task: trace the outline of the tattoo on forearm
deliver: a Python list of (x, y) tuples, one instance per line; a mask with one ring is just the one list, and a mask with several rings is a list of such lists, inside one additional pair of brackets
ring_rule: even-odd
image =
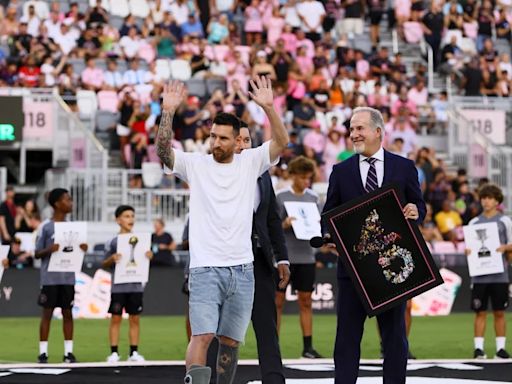
[(172, 122), (174, 113), (163, 111), (162, 112), (160, 123), (157, 135), (157, 153), (162, 162), (169, 168), (173, 170), (174, 162), (174, 151), (172, 148), (172, 141), (173, 137)]

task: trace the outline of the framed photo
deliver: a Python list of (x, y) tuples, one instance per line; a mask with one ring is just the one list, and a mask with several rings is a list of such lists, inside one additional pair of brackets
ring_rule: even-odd
[(151, 248), (151, 233), (128, 233), (126, 234), (119, 234), (117, 238), (117, 253), (121, 253), (121, 260), (115, 265), (114, 278), (115, 284), (128, 283), (147, 283), (149, 278), (149, 273), (150, 261), (145, 255)]
[(309, 241), (312, 237), (321, 236), (321, 226), (320, 221), (321, 219), (317, 204), (310, 202), (296, 202), (286, 201), (284, 204), (286, 211), (289, 217), (293, 217), (296, 219), (292, 221), (292, 227), (296, 238), (300, 240), (305, 240)]
[(501, 246), (499, 237), (498, 224), (494, 223), (489, 223), (469, 225), (463, 227), (464, 237), (466, 248), (472, 250), (467, 259), (469, 272), (470, 277), (477, 276), (502, 273), (504, 272), (504, 264), (502, 255), (495, 250)]
[(443, 283), (440, 273), (415, 222), (404, 218), (401, 201), (405, 201), (396, 185), (388, 185), (323, 214), (323, 219), (327, 222), (330, 234), (336, 244), (340, 259), (351, 279), (369, 316), (374, 316)]
[(55, 243), (59, 244), (59, 250), (55, 252), (51, 255), (48, 267), (48, 272), (73, 272), (77, 273), (81, 271), (84, 258), (84, 253), (80, 247), (80, 244), (87, 243), (87, 222), (55, 222)]

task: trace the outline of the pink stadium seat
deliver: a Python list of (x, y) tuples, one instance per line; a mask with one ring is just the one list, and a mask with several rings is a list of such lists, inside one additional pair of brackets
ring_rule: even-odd
[(150, 63), (154, 61), (156, 57), (156, 53), (154, 47), (150, 44), (147, 42), (145, 42), (141, 44), (141, 45), (138, 52), (138, 57), (144, 60), (148, 63)]
[(420, 23), (415, 21), (408, 21), (403, 24), (405, 38), (408, 43), (412, 44), (416, 44), (420, 42), (423, 37), (423, 31)]
[(103, 90), (99, 92), (98, 92), (97, 96), (99, 109), (102, 110), (109, 111), (115, 113), (118, 111), (118, 97), (116, 92), (114, 91)]
[(438, 241), (433, 243), (433, 251), (434, 253), (445, 254), (450, 254), (457, 253), (457, 250), (453, 242), (445, 241)]

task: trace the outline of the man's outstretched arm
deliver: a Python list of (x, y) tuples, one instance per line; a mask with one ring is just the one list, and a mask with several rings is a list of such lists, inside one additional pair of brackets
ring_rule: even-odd
[(275, 109), (273, 104), (274, 98), (270, 79), (264, 77), (260, 77), (250, 81), (253, 91), (248, 93), (252, 98), (265, 112), (270, 122), (272, 137), (270, 145), (270, 161), (273, 162), (277, 159), (288, 144), (289, 140), (288, 132), (285, 127)]
[(184, 84), (178, 81), (171, 81), (168, 85), (164, 85), (161, 119), (156, 139), (157, 153), (160, 159), (168, 168), (172, 170), (174, 166), (174, 151), (172, 147), (173, 132), (172, 127), (172, 123), (174, 115), (177, 109), (183, 101), (186, 95), (186, 90)]

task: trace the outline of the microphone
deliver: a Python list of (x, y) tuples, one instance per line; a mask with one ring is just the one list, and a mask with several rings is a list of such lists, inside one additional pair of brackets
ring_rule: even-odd
[(309, 242), (311, 247), (316, 248), (320, 248), (324, 245), (331, 242), (331, 239), (329, 238), (316, 236), (312, 238), (311, 238)]

